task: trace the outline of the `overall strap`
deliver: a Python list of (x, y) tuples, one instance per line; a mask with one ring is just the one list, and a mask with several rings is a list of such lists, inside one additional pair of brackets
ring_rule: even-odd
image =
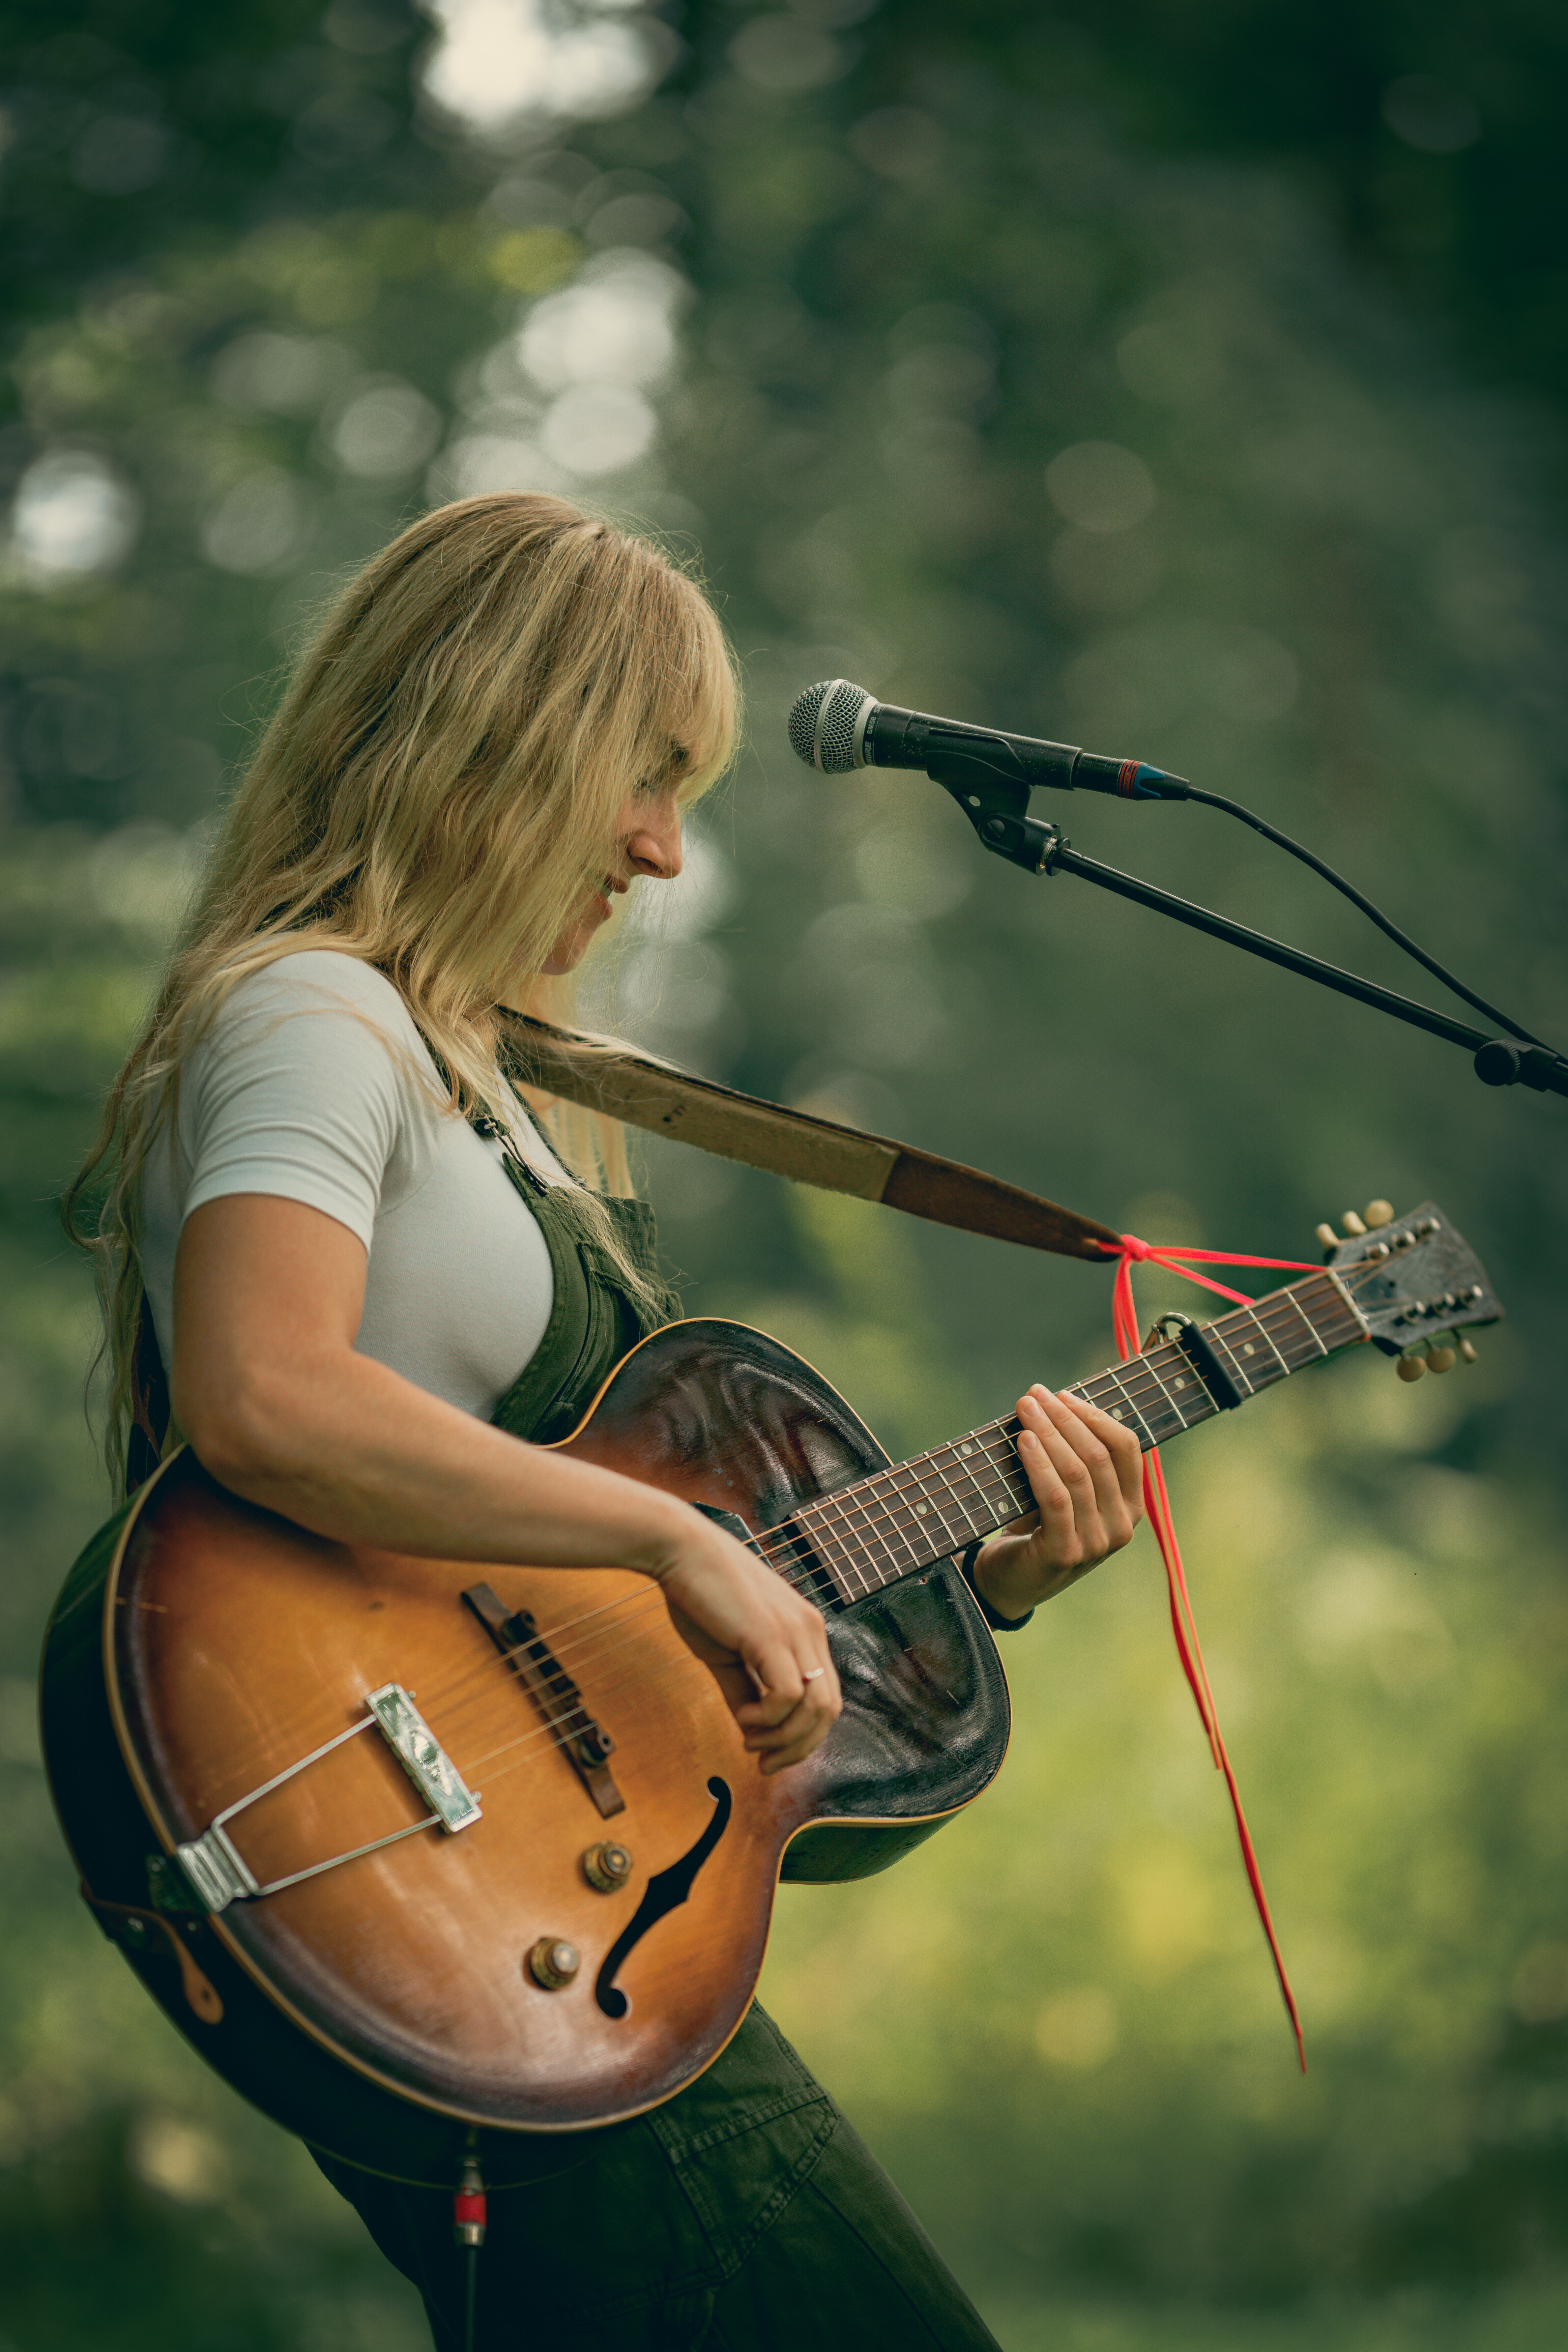
[[(476, 1112), (469, 1120), (479, 1132), (500, 1139), (507, 1174), (538, 1223), (549, 1254), (553, 1283), (552, 1309), (540, 1345), (491, 1414), (491, 1423), (531, 1443), (552, 1444), (573, 1433), (616, 1363), (647, 1333), (679, 1317), (680, 1302), (658, 1274), (653, 1212), (642, 1202), (587, 1195), (576, 1186), (546, 1183), (515, 1151), (504, 1129), (485, 1113)], [(648, 1287), (647, 1298), (636, 1296), (605, 1244), (601, 1217), (607, 1219), (623, 1255)]]

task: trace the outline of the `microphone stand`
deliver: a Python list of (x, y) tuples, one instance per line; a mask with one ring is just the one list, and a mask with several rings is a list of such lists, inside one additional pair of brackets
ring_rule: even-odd
[(986, 849), (1034, 874), (1075, 876), (1472, 1052), (1477, 1077), (1492, 1087), (1521, 1083), (1534, 1090), (1568, 1097), (1568, 1061), (1542, 1047), (1496, 1038), (1402, 995), (1074, 850), (1059, 826), (1027, 816), (1028, 786), (1005, 778), (982, 760), (945, 752), (929, 761), (926, 772), (954, 799)]

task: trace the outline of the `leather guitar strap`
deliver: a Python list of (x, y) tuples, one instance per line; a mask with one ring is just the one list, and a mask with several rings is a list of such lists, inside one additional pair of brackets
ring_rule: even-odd
[(852, 1127), (791, 1109), (694, 1076), (615, 1042), (592, 1038), (500, 1008), (510, 1072), (528, 1086), (715, 1154), (816, 1187), (885, 1204), (914, 1216), (1025, 1246), (1114, 1266), (1121, 1246), (1117, 1235), (1093, 1220), (975, 1169)]
[[(1121, 1251), (1119, 1238), (1101, 1223), (977, 1170), (850, 1126), (792, 1109), (689, 1074), (617, 1043), (599, 1040), (500, 1008), (510, 1073), (528, 1086), (715, 1154), (816, 1187), (881, 1203), (926, 1220), (1027, 1247), (1113, 1266)], [(142, 1297), (132, 1372), (132, 1424), (128, 1444), (127, 1490), (133, 1491), (159, 1460), (170, 1417), (169, 1393), (147, 1303)]]

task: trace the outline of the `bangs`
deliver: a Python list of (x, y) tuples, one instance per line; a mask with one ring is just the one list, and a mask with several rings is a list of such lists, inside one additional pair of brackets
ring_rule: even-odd
[(740, 726), (740, 689), (728, 646), (711, 609), (699, 589), (682, 574), (672, 575), (683, 606), (681, 661), (670, 665), (655, 724), (667, 753), (664, 772), (675, 774), (680, 807), (692, 805), (723, 776), (734, 759)]

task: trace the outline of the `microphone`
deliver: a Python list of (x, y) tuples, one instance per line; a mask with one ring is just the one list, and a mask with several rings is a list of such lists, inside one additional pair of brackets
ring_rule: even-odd
[(922, 770), (952, 792), (972, 783), (1088, 789), (1131, 800), (1178, 800), (1189, 797), (1188, 782), (1146, 762), (1092, 754), (1074, 747), (879, 704), (867, 690), (842, 678), (812, 685), (797, 698), (788, 716), (789, 742), (802, 761), (825, 774), (845, 774), (858, 767), (876, 766)]

